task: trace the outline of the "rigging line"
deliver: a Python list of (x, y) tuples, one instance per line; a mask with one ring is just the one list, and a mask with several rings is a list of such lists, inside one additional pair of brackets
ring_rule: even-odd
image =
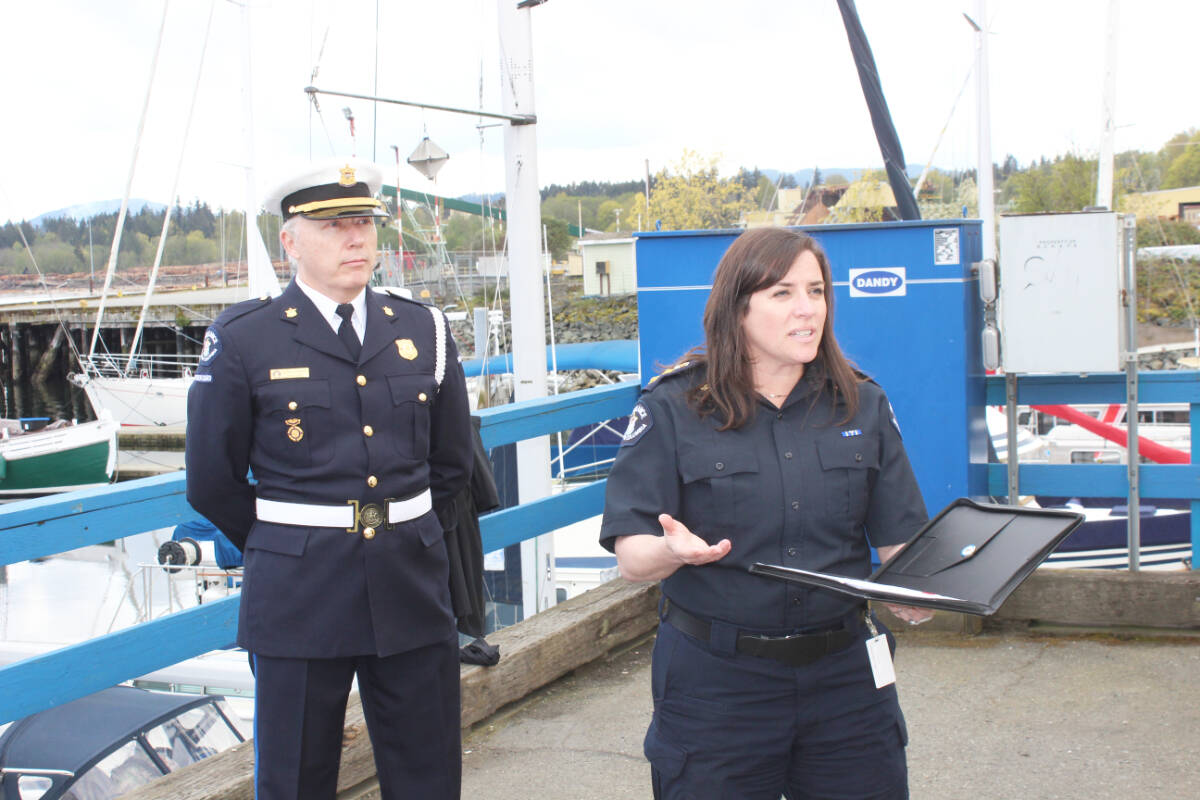
[(107, 296), (116, 270), (119, 248), (119, 243), (127, 214), (132, 185), (149, 107), (169, 9), (170, 0), (164, 0), (163, 13), (152, 59), (151, 69), (134, 145), (125, 191), (115, 227), (107, 268), (90, 349), (89, 356), (94, 352), (99, 339), (99, 333)]
[[(10, 225), (15, 228), (25, 248), (27, 254), (52, 305), (56, 321), (66, 334), (65, 338), (72, 353), (76, 358), (77, 362), (82, 363), (80, 351), (75, 345), (74, 339), (62, 316), (61, 310), (56, 304), (52, 289), (47, 282), (45, 276), (37, 262), (31, 246), (21, 225), (8, 216), (7, 218)], [(0, 185), (0, 193), (5, 199), (7, 205), (11, 208), (11, 201), (7, 192)]]
[(974, 70), (973, 63), (967, 71), (962, 85), (952, 104), (945, 123), (944, 123), (924, 168), (913, 188), (914, 196), (918, 195), (923, 184), (931, 168), (932, 163), (950, 123), (954, 116), (957, 105), (968, 85)]
[[(166, 246), (173, 206), (169, 203), (164, 213), (164, 219), (154, 262), (149, 276), (141, 310), (130, 347), (128, 360), (126, 364), (126, 372), (132, 369), (143, 331), (146, 317)], [(179, 158), (169, 197), (176, 197), (192, 125), (196, 103), (204, 70), (204, 65), (209, 42), (216, 0), (212, 0), (207, 21), (198, 63), (194, 88), (185, 123)]]
[[(374, 44), (375, 48), (374, 59), (374, 79), (373, 94), (378, 96), (379, 54), (380, 2), (376, 0), (375, 7), (375, 40)], [(376, 160), (377, 135), (378, 123), (378, 100), (372, 101), (373, 115), (372, 154), (372, 162)]]

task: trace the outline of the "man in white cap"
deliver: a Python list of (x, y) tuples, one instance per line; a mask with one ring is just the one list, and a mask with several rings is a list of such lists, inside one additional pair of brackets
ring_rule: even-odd
[(267, 208), (285, 217), (280, 237), (297, 274), (282, 295), (231, 306), (208, 330), (194, 384), (188, 396), (187, 500), (244, 551), (245, 567), (237, 642), (250, 653), (256, 676), (255, 787), (259, 800), (335, 797), (346, 702), (352, 679), (357, 677), (383, 798), (458, 798), (461, 772), (458, 642), (449, 593), (447, 556), (439, 514), (469, 478), (472, 455), (466, 388), (445, 318), (435, 308), (366, 290), (377, 259), (376, 217), (387, 217), (378, 194), (382, 174), (373, 165), (345, 161), (309, 166), (271, 193)]

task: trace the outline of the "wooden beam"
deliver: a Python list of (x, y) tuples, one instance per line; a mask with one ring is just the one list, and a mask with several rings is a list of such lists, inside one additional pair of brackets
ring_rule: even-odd
[(1122, 570), (1042, 570), (1037, 571), (1015, 590), (991, 619), (998, 621), (1017, 620), (1064, 625), (1113, 628), (1135, 627), (1200, 630), (1200, 572), (1130, 572)]

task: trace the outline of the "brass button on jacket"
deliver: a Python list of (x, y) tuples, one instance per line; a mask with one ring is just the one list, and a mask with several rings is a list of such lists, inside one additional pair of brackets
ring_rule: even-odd
[(369, 476), (366, 481), (369, 488), (375, 488), (378, 483), (378, 479), (373, 475)]
[(376, 534), (375, 528), (371, 527), (365, 527), (362, 532), (363, 538), (369, 540), (373, 539)]
[(373, 436), (374, 432), (373, 427), (369, 425), (363, 426), (363, 434), (368, 437)]
[(356, 378), (356, 383), (360, 386), (365, 386), (367, 383), (367, 378), (363, 375), (359, 374)]

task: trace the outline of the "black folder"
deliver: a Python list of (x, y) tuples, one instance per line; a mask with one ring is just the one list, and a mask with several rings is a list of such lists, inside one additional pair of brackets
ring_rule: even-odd
[(864, 580), (755, 562), (749, 569), (751, 573), (876, 600), (984, 615), (994, 614), (1007, 597), (1085, 519), (1081, 513), (978, 503), (962, 497), (945, 508), (917, 532), (895, 556)]

